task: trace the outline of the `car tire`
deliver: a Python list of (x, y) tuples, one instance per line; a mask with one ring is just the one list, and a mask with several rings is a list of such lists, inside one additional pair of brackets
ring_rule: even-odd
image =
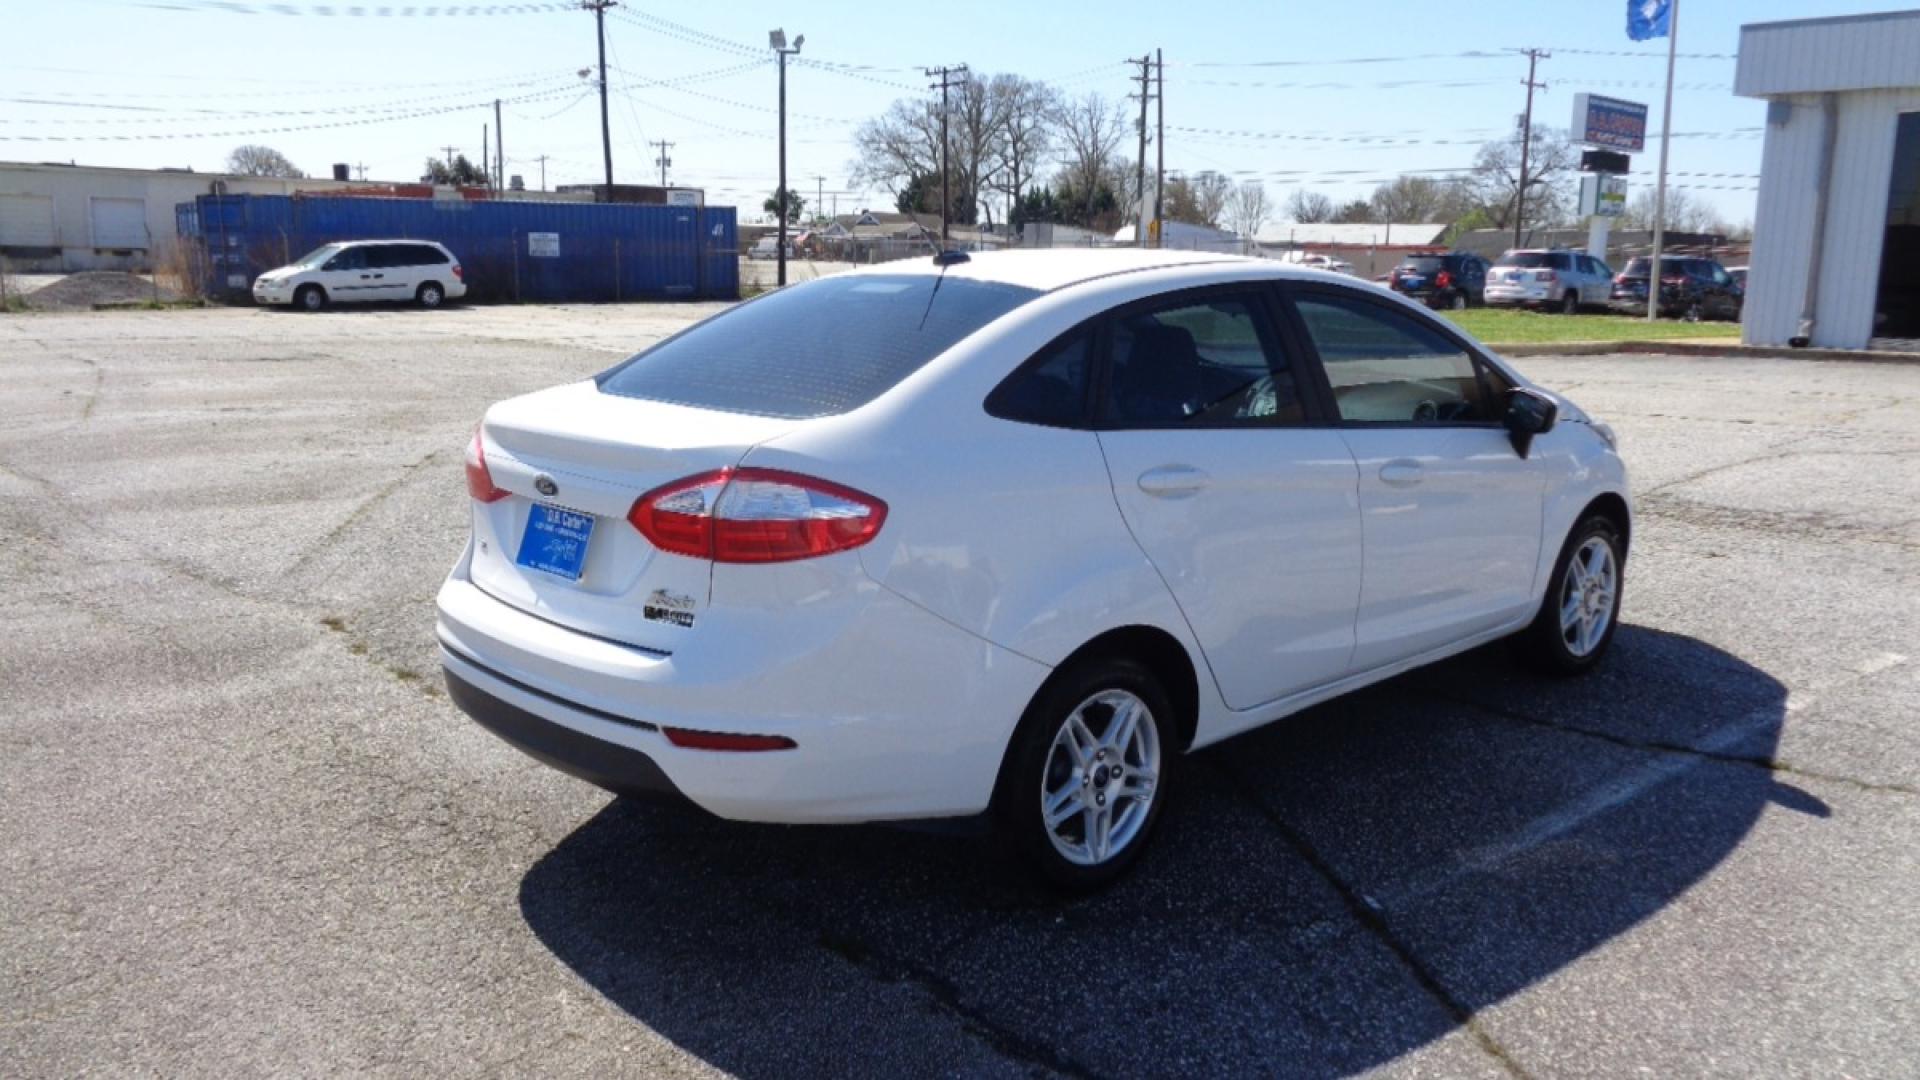
[(295, 306), (304, 311), (311, 312), (317, 312), (323, 309), (327, 303), (327, 298), (323, 289), (316, 285), (304, 285), (297, 290), (294, 299)]
[(1555, 564), (1546, 595), (1534, 621), (1515, 639), (1524, 662), (1538, 671), (1555, 676), (1573, 676), (1591, 670), (1607, 653), (1618, 625), (1618, 615), (1624, 588), (1624, 553), (1617, 525), (1608, 517), (1595, 513), (1583, 518), (1570, 533)]
[(416, 291), (416, 301), (420, 307), (431, 310), (440, 307), (445, 297), (443, 287), (436, 282), (427, 282), (421, 284)]
[[(1168, 771), (1176, 749), (1171, 700), (1153, 673), (1139, 662), (1122, 656), (1083, 660), (1055, 673), (1030, 704), (1010, 743), (996, 788), (993, 813), (999, 838), (1053, 887), (1070, 892), (1086, 892), (1106, 886), (1128, 871), (1147, 846), (1166, 798)], [(1131, 715), (1132, 727), (1116, 731)]]
[(1579, 297), (1577, 292), (1570, 290), (1563, 294), (1560, 304), (1560, 313), (1567, 315), (1575, 315), (1579, 313)]
[(1703, 306), (1697, 301), (1690, 301), (1682, 311), (1680, 318), (1684, 322), (1697, 323), (1703, 321), (1705, 314)]

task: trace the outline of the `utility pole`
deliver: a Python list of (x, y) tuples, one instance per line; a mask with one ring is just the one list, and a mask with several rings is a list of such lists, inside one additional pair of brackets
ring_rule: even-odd
[(962, 65), (924, 69), (924, 74), (930, 78), (938, 78), (939, 82), (929, 84), (930, 88), (938, 88), (941, 92), (940, 125), (941, 157), (940, 161), (941, 177), (941, 250), (946, 251), (949, 240), (949, 214), (950, 210), (948, 148), (948, 104), (950, 87), (964, 85), (968, 74), (968, 65)]
[(790, 201), (786, 165), (786, 73), (788, 56), (798, 54), (804, 42), (804, 35), (797, 35), (789, 48), (783, 27), (769, 32), (769, 44), (779, 58), (779, 125), (778, 148), (779, 157), (778, 184), (775, 198), (777, 222), (777, 285), (784, 287), (787, 283), (787, 226)]
[(1137, 59), (1129, 58), (1126, 63), (1140, 65), (1140, 75), (1130, 77), (1140, 83), (1140, 115), (1137, 126), (1139, 148), (1137, 162), (1136, 190), (1138, 197), (1136, 220), (1136, 247), (1147, 247), (1148, 215), (1149, 209), (1146, 198), (1145, 179), (1145, 157), (1147, 142), (1147, 127), (1148, 107), (1152, 97), (1151, 67), (1154, 59), (1150, 54)]
[(540, 190), (545, 193), (546, 189), (545, 164), (548, 159), (548, 155), (542, 154), (537, 157), (540, 169)]
[(1162, 218), (1162, 194), (1164, 187), (1164, 65), (1162, 49), (1156, 48), (1155, 53), (1156, 83), (1156, 179), (1153, 219), (1154, 247), (1159, 248), (1163, 242), (1164, 226)]
[(1531, 119), (1534, 91), (1546, 89), (1546, 84), (1534, 81), (1537, 62), (1541, 59), (1551, 58), (1551, 54), (1536, 48), (1521, 50), (1529, 58), (1529, 70), (1525, 85), (1527, 90), (1526, 105), (1522, 120), (1521, 157), (1519, 181), (1516, 192), (1513, 244), (1517, 247), (1521, 246), (1527, 188), (1530, 182), (1529, 175), (1531, 128)]
[(506, 186), (504, 146), (504, 131), (501, 114), (501, 101), (497, 97), (494, 101), (495, 123), (494, 123), (495, 139), (494, 186), (496, 191), (503, 191)]
[(482, 159), (479, 163), (485, 177), (487, 186), (491, 186), (492, 159), (488, 147), (488, 126), (483, 122), (483, 142)]
[(815, 175), (816, 185), (815, 220), (819, 219), (821, 210), (825, 208), (823, 192), (823, 186), (825, 177), (821, 175)]
[(616, 5), (616, 0), (581, 0), (581, 7), (595, 13), (598, 48), (599, 89), (604, 165), (605, 200), (611, 202), (613, 198), (613, 169), (611, 161), (611, 151), (604, 15), (607, 9)]
[(364, 181), (366, 177), (366, 166), (362, 163), (357, 163), (355, 167), (358, 174), (358, 179)]
[(660, 168), (661, 184), (663, 188), (667, 186), (667, 171), (672, 163), (667, 151), (676, 144), (663, 140), (650, 141), (649, 145), (658, 147), (660, 152), (656, 159), (655, 164)]
[(452, 180), (452, 176), (454, 164), (454, 158), (457, 151), (457, 147), (449, 145), (442, 148), (445, 155), (443, 159), (449, 179)]

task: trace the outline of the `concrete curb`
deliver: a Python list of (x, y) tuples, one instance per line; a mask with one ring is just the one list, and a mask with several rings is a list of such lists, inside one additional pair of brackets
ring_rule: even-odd
[(1816, 348), (1799, 349), (1775, 346), (1749, 346), (1733, 341), (1682, 340), (1581, 341), (1552, 343), (1531, 342), (1506, 344), (1488, 343), (1488, 348), (1501, 355), (1510, 357), (1626, 354), (1649, 355), (1673, 355), (1733, 359), (1788, 359), (1833, 362), (1920, 364), (1920, 353)]

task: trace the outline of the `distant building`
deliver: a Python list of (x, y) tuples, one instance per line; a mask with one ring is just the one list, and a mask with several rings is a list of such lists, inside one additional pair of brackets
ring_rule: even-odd
[(147, 271), (175, 249), (176, 207), (204, 194), (289, 194), (300, 191), (343, 191), (366, 185), (353, 181), (248, 177), (219, 173), (198, 173), (184, 169), (141, 169), (60, 164), (0, 162), (0, 254), (16, 272), (65, 272), (101, 269)]
[(1279, 223), (1262, 229), (1256, 236), (1256, 253), (1271, 258), (1287, 258), (1297, 261), (1302, 254), (1321, 255), (1350, 265), (1352, 274), (1371, 279), (1387, 273), (1410, 251), (1441, 247), (1441, 237), (1449, 226), (1432, 223), (1310, 223)]
[(1862, 349), (1876, 337), (1920, 338), (1920, 10), (1749, 24), (1741, 32), (1734, 92), (1767, 101), (1764, 148), (1743, 320), (1743, 340), (1752, 345), (1805, 344)]
[(571, 184), (556, 186), (555, 191), (561, 195), (584, 196), (595, 202), (646, 205), (668, 205), (698, 207), (705, 205), (704, 189), (637, 184), (615, 184), (611, 188), (603, 184)]

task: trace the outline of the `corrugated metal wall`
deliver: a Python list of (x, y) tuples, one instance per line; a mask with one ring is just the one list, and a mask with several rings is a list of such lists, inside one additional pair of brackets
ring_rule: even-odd
[[(1871, 340), (1898, 117), (1903, 112), (1920, 111), (1920, 89), (1839, 93), (1839, 118), (1813, 344), (1826, 347), (1865, 348)], [(1749, 344), (1782, 345), (1795, 334), (1803, 302), (1811, 254), (1822, 125), (1820, 95), (1795, 95), (1787, 124), (1767, 127), (1742, 337)]]
[(205, 251), (209, 295), (242, 298), (256, 276), (331, 241), (372, 239), (423, 239), (444, 243), (463, 264), (470, 299), (481, 301), (611, 301), (646, 299), (733, 298), (738, 296), (736, 219), (733, 207), (686, 207), (507, 201), (489, 202), (351, 197), (203, 196), (178, 213), (180, 232)]
[(1741, 96), (1762, 97), (1788, 94), (1920, 86), (1920, 12), (1905, 11), (1819, 19), (1750, 24), (1742, 27), (1734, 92)]

